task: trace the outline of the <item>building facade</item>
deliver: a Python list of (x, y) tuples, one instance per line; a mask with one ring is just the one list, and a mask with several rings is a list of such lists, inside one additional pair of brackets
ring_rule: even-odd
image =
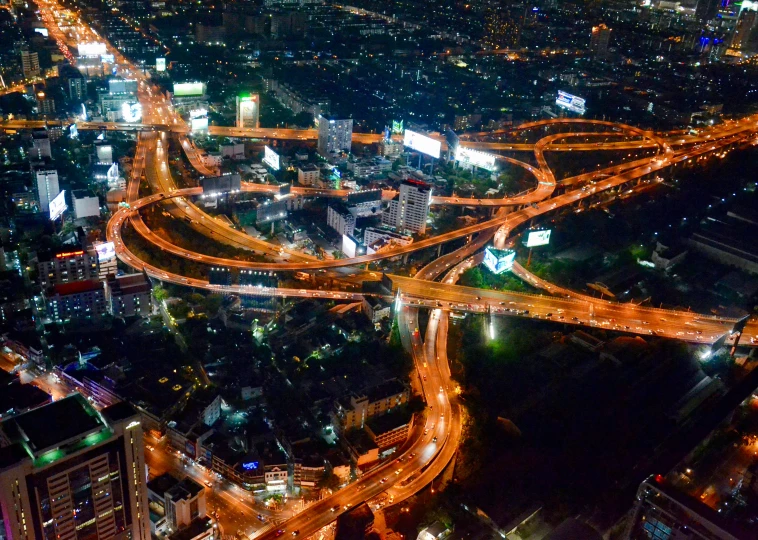
[(150, 284), (145, 275), (141, 273), (121, 276), (117, 276), (113, 274), (108, 275), (106, 283), (106, 299), (109, 313), (115, 317), (149, 316), (153, 310), (151, 288)]
[(108, 313), (103, 282), (95, 280), (85, 280), (55, 285), (47, 301), (47, 313), (52, 320), (61, 321), (76, 319), (100, 317)]
[(11, 540), (73, 540), (99, 538), (150, 540), (149, 517), (142, 430), (139, 413), (128, 403), (120, 403), (97, 412), (81, 395), (75, 394), (49, 404), (8, 419), (0, 424), (0, 512), (3, 521), (5, 537)]
[(341, 235), (345, 235), (352, 236), (355, 228), (355, 216), (342, 204), (328, 206), (327, 217), (327, 224)]
[(98, 265), (96, 255), (80, 249), (75, 249), (51, 254), (40, 259), (37, 265), (39, 284), (44, 288), (59, 284), (69, 283), (74, 281), (89, 280), (98, 278)]
[(56, 197), (60, 193), (58, 173), (56, 169), (52, 169), (44, 166), (33, 167), (35, 193), (38, 203), (39, 211), (45, 213), (49, 212), (50, 201)]
[(333, 419), (337, 427), (342, 430), (346, 430), (357, 427), (363, 428), (367, 419), (371, 417), (383, 414), (407, 402), (410, 397), (409, 389), (398, 380), (394, 379), (360, 393), (354, 393), (337, 401), (333, 413)]
[(331, 153), (347, 152), (351, 152), (353, 123), (353, 119), (341, 119), (330, 117), (319, 116), (318, 120), (318, 153), (327, 158)]
[(431, 203), (432, 190), (430, 185), (421, 181), (408, 179), (401, 182), (398, 196), (390, 202), (390, 206), (382, 215), (382, 224), (393, 227), (400, 233), (407, 231), (413, 233), (423, 234), (426, 229), (426, 223)]

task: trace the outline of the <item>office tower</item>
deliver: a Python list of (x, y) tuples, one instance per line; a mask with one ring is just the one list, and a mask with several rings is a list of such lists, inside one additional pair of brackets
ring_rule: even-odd
[(248, 128), (257, 129), (259, 126), (259, 102), (258, 95), (251, 95), (247, 96), (238, 96), (236, 99), (236, 127), (241, 128)]
[(758, 20), (758, 12), (745, 10), (741, 12), (731, 40), (731, 47), (738, 49), (746, 49), (751, 43), (751, 36)]
[(42, 167), (37, 168), (33, 166), (34, 184), (35, 193), (39, 206), (39, 212), (49, 212), (49, 205), (51, 200), (60, 193), (57, 169), (48, 169), (43, 163)]
[(22, 70), (24, 77), (28, 78), (40, 75), (40, 67), (38, 53), (25, 50), (20, 52), (21, 58)]
[(590, 45), (590, 49), (593, 59), (600, 60), (607, 58), (611, 33), (612, 30), (604, 24), (600, 24), (600, 25), (593, 27), (592, 30)]
[(0, 515), (3, 533), (9, 540), (81, 540), (93, 538), (150, 540), (149, 515), (143, 447), (143, 437), (139, 414), (129, 403), (121, 402), (104, 409), (99, 413), (78, 393), (0, 422)]
[(389, 226), (395, 227), (398, 232), (408, 231), (421, 234), (425, 232), (426, 225), (432, 194), (431, 186), (418, 180), (408, 179), (401, 183), (399, 193), (390, 203), (389, 207), (382, 215), (382, 223)]
[(318, 139), (318, 153), (326, 158), (333, 152), (351, 151), (353, 122), (353, 119), (340, 119), (332, 117), (325, 117), (320, 115), (318, 119), (318, 128), (319, 132)]
[(736, 540), (755, 537), (746, 531), (742, 531), (738, 525), (729, 521), (699, 500), (689, 496), (668, 485), (662, 475), (657, 475), (642, 482), (638, 489), (633, 515), (626, 534), (627, 540), (660, 539)]

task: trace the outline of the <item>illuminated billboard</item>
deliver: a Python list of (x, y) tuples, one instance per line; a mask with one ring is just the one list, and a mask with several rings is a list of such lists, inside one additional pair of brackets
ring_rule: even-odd
[(280, 168), (280, 159), (279, 155), (266, 145), (264, 148), (264, 155), (263, 162), (270, 166), (273, 170), (278, 171)]
[(129, 122), (135, 122), (139, 121), (142, 117), (142, 105), (138, 102), (123, 102), (121, 109), (121, 114), (124, 121)]
[(162, 57), (160, 58), (156, 58), (156, 71), (161, 72), (165, 72), (166, 68), (166, 59)]
[(526, 233), (527, 235), (523, 244), (527, 247), (533, 247), (545, 245), (549, 244), (551, 234), (551, 230), (531, 230)]
[(189, 82), (187, 83), (174, 83), (173, 88), (173, 92), (175, 97), (200, 96), (204, 96), (206, 87), (205, 83), (199, 82)]
[(470, 165), (479, 167), (493, 172), (496, 168), (496, 161), (497, 157), (495, 155), (464, 147), (459, 145), (456, 149), (455, 154), (455, 160), (460, 162), (465, 165)]
[(191, 131), (193, 132), (204, 131), (208, 130), (209, 123), (207, 115), (208, 111), (202, 108), (200, 109), (194, 109), (189, 112)]
[(104, 54), (100, 56), (101, 60), (101, 62), (110, 64), (114, 64), (115, 62), (115, 56), (112, 54)]
[(89, 43), (80, 43), (77, 48), (79, 56), (86, 57), (99, 57), (107, 53), (106, 47), (105, 43), (97, 42), (93, 42)]
[(44, 36), (45, 37), (49, 37), (49, 34), (47, 28), (33, 28), (34, 32), (38, 33)]
[(560, 107), (583, 115), (586, 111), (585, 103), (586, 103), (585, 99), (567, 93), (563, 91), (558, 91), (558, 96), (555, 103)]
[(412, 149), (430, 156), (434, 158), (440, 158), (441, 142), (416, 132), (409, 130), (405, 130), (404, 137), (404, 145)]
[(392, 133), (395, 134), (402, 134), (403, 132), (403, 120), (399, 121), (394, 121), (393, 119), (392, 124)]
[(49, 206), (49, 210), (50, 220), (53, 221), (60, 217), (67, 208), (65, 197), (65, 190), (62, 190), (56, 197), (50, 201)]
[(114, 259), (116, 257), (115, 246), (113, 242), (104, 242), (106, 243), (95, 244), (94, 246), (96, 250), (98, 261), (100, 263)]
[(486, 267), (493, 273), (498, 274), (511, 270), (515, 261), (516, 252), (512, 250), (501, 250), (489, 247), (484, 250), (485, 252), (483, 262)]

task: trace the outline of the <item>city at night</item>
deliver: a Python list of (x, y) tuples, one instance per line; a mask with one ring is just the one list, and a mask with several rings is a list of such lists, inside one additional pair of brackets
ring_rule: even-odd
[(496, 540), (754, 540), (758, 538), (758, 3), (750, 0), (440, 0), (351, 0), (349, 5), (320, 0), (0, 0), (0, 540)]

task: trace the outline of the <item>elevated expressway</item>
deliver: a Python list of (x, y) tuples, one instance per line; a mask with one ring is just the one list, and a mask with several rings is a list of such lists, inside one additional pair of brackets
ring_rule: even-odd
[[(387, 252), (337, 261), (299, 260), (254, 262), (221, 259), (187, 251), (146, 230), (139, 232), (151, 242), (168, 252), (203, 263), (266, 270), (315, 270), (357, 265), (408, 253), (467, 236), (472, 240), (458, 251), (435, 260), (416, 277), (388, 276), (404, 307), (400, 312), (401, 335), (413, 354), (417, 370), (427, 376), (421, 386), (431, 407), (424, 426), (426, 432), (414, 439), (398, 461), (384, 463), (354, 484), (315, 504), (280, 526), (287, 531), (308, 534), (329, 523), (350, 505), (372, 499), (389, 488), (389, 496), (396, 502), (416, 492), (442, 471), (456, 451), (462, 424), (460, 408), (449, 400), (450, 381), (445, 352), (447, 315), (451, 310), (502, 315), (534, 317), (585, 326), (598, 326), (619, 331), (647, 335), (653, 334), (698, 343), (711, 343), (731, 328), (735, 321), (685, 312), (671, 311), (595, 300), (479, 290), (430, 280), (450, 268), (465, 268), (463, 258), (478, 250), (493, 237), (495, 245), (503, 247), (511, 231), (536, 217), (643, 177), (652, 175), (666, 167), (737, 144), (755, 141), (754, 125), (752, 131), (740, 126), (712, 141), (693, 143), (676, 151), (666, 141), (654, 140), (660, 152), (654, 157), (615, 167), (611, 172), (590, 173), (585, 181), (597, 180), (594, 184), (545, 199), (553, 194), (557, 183), (544, 158), (548, 145), (572, 134), (557, 134), (542, 138), (533, 148), (538, 166), (530, 169), (537, 180), (537, 187), (528, 198), (502, 205), (496, 215), (490, 220)], [(195, 287), (241, 294), (268, 294), (277, 296), (355, 300), (362, 295), (348, 292), (212, 286), (206, 281), (168, 273), (136, 258), (120, 238), (120, 228), (126, 220), (140, 221), (138, 211), (160, 201), (178, 199), (180, 207), (187, 208), (186, 198), (199, 194), (200, 188), (180, 189), (166, 191), (131, 201), (130, 206), (115, 213), (107, 228), (108, 239), (115, 242), (118, 256), (128, 264), (162, 280)], [(414, 332), (419, 308), (433, 309), (424, 344)], [(276, 530), (260, 530), (260, 538), (275, 537)], [(750, 322), (745, 333), (758, 334), (756, 324)], [(484, 206), (484, 201), (464, 200), (467, 206)], [(507, 207), (516, 204), (529, 204), (509, 214)], [(244, 189), (252, 191), (271, 189), (247, 185)], [(324, 197), (342, 195), (332, 192), (323, 192)], [(456, 203), (442, 198), (437, 204)], [(146, 160), (147, 169), (157, 167)]]
[[(247, 248), (270, 255), (275, 260), (259, 262), (218, 259), (180, 248), (153, 234), (142, 221), (139, 210), (161, 201), (176, 200), (173, 210), (217, 239), (232, 229), (210, 218), (186, 199), (199, 193), (199, 189), (176, 190), (154, 135), (142, 134), (129, 184), (129, 207), (115, 212), (107, 227), (107, 238), (115, 243), (118, 257), (129, 265), (163, 281), (221, 292), (356, 301), (363, 296), (357, 293), (300, 289), (211, 286), (208, 281), (169, 273), (137, 258), (121, 240), (121, 227), (128, 222), (150, 242), (172, 254), (202, 263), (266, 270), (312, 270), (354, 266), (408, 253), (467, 236), (471, 238), (465, 246), (430, 263), (415, 278), (388, 276), (403, 308), (399, 310), (401, 337), (412, 352), (424, 393), (431, 406), (424, 425), (425, 433), (412, 439), (398, 461), (386, 462), (368, 473), (359, 481), (318, 502), (280, 526), (288, 533), (299, 531), (304, 537), (332, 521), (344, 510), (388, 490), (396, 502), (423, 488), (447, 466), (457, 449), (461, 433), (461, 410), (449, 397), (450, 375), (446, 357), (447, 315), (452, 310), (550, 319), (569, 324), (603, 327), (631, 333), (663, 335), (698, 343), (710, 343), (732, 326), (734, 321), (689, 313), (598, 301), (577, 295), (570, 298), (478, 290), (454, 285), (457, 276), (474, 262), (468, 258), (493, 238), (495, 245), (503, 248), (511, 232), (531, 219), (621, 185), (651, 175), (666, 167), (734, 145), (755, 141), (756, 121), (754, 117), (725, 125), (696, 136), (673, 133), (660, 136), (625, 126), (587, 121), (545, 121), (522, 126), (518, 129), (535, 129), (552, 124), (591, 124), (611, 131), (586, 132), (586, 138), (622, 136), (626, 140), (593, 142), (568, 141), (577, 133), (547, 135), (534, 144), (464, 140), (464, 145), (487, 149), (535, 152), (537, 167), (508, 160), (531, 171), (537, 181), (536, 189), (520, 197), (493, 201), (438, 197), (433, 203), (500, 207), (490, 220), (388, 252), (338, 261), (310, 260), (301, 254), (285, 254), (274, 246), (250, 243)], [(574, 182), (596, 182), (584, 188), (555, 195), (557, 183), (544, 158), (544, 152), (636, 148), (657, 148), (658, 155), (585, 175)], [(129, 125), (94, 123), (81, 124), (79, 129), (153, 131), (169, 131), (183, 136), (189, 130), (164, 103), (150, 123)], [(239, 137), (315, 140), (315, 130), (216, 131), (211, 134)], [(412, 329), (417, 327), (418, 308), (432, 308), (424, 344)], [(139, 179), (143, 173), (157, 193), (139, 198)], [(4, 123), (0, 129), (24, 129), (43, 126), (26, 123)], [(356, 134), (355, 142), (376, 142), (380, 136)], [(274, 538), (277, 532), (272, 528), (259, 531), (258, 538)], [(308, 196), (344, 196), (324, 189), (323, 193), (300, 192)], [(194, 165), (200, 158), (189, 148), (188, 156)], [(756, 335), (756, 323), (750, 323), (745, 331)], [(432, 280), (450, 269), (443, 283)], [(248, 185), (243, 189), (255, 191), (269, 188)], [(154, 107), (159, 97), (150, 95), (150, 107)], [(508, 207), (528, 205), (509, 214)], [(215, 171), (198, 167), (202, 175)], [(179, 142), (187, 153), (183, 138)]]

